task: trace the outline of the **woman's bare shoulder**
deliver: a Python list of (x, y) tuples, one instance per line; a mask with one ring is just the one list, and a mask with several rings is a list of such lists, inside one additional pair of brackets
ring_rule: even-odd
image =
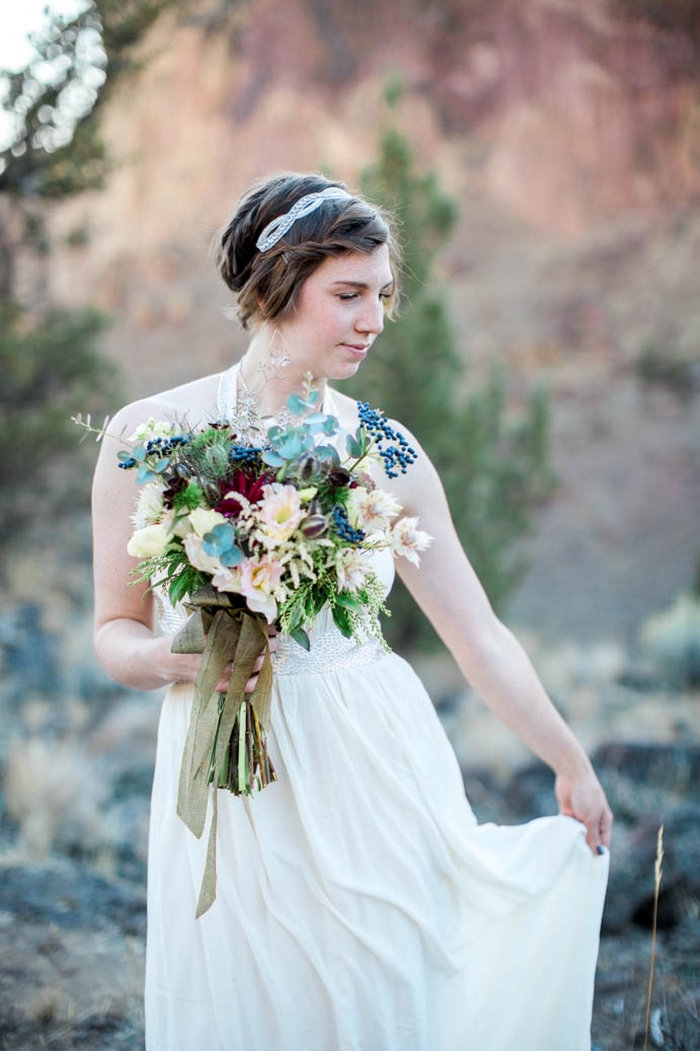
[(193, 426), (206, 421), (215, 419), (218, 415), (217, 404), (218, 389), (220, 374), (217, 373), (188, 382), (169, 389), (134, 401), (121, 408), (112, 418), (110, 430), (116, 425), (127, 426), (134, 425), (152, 418), (167, 420), (174, 418), (185, 419)]

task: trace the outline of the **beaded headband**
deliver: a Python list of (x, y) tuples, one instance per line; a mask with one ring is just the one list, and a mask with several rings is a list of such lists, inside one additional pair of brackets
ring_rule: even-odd
[(325, 200), (347, 198), (352, 196), (343, 189), (336, 186), (330, 186), (321, 191), (312, 193), (301, 197), (287, 212), (268, 223), (262, 231), (256, 243), (256, 247), (260, 252), (264, 252), (275, 245), (288, 231), (298, 219), (315, 211)]

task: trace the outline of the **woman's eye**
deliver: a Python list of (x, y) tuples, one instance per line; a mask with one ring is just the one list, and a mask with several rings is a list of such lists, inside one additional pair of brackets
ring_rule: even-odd
[(357, 293), (341, 293), (338, 297), (342, 300), (351, 300), (357, 298)]

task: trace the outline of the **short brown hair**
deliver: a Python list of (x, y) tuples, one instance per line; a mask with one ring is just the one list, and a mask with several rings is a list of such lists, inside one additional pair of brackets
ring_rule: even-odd
[(359, 196), (330, 198), (308, 215), (298, 218), (287, 232), (275, 245), (262, 253), (256, 246), (256, 241), (267, 224), (285, 214), (303, 196), (321, 191), (332, 186), (346, 189), (344, 184), (313, 174), (284, 173), (258, 183), (242, 198), (233, 216), (218, 240), (216, 262), (226, 284), (237, 296), (239, 319), (245, 329), (251, 319), (270, 321), (282, 318), (294, 309), (303, 284), (326, 258), (354, 252), (370, 253), (383, 244), (388, 245), (394, 284), (389, 310), (396, 303), (400, 250), (392, 218)]

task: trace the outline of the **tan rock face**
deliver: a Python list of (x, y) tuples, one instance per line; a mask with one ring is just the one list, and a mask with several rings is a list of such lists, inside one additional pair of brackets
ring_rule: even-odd
[(474, 3), (404, 1), (399, 18), (393, 1), (314, 4), (305, 0), (254, 0), (215, 12), (204, 2), (186, 18), (167, 12), (142, 44), (144, 69), (122, 85), (107, 108), (104, 131), (116, 167), (105, 193), (70, 202), (57, 211), (53, 226), (59, 238), (84, 229), (89, 245), (57, 258), (50, 277), (54, 295), (65, 302), (93, 299), (106, 308), (133, 313), (148, 327), (172, 308), (131, 302), (130, 287), (135, 283), (156, 289), (206, 265), (207, 242), (251, 179), (276, 169), (329, 169), (352, 182), (372, 153), (385, 116), (381, 103), (382, 87), (391, 71), (400, 72), (408, 88), (401, 114), (419, 153), (438, 166), (457, 192), (476, 180), (492, 205), (546, 230), (576, 235), (613, 214), (649, 210), (688, 200), (700, 190), (700, 99), (697, 57), (689, 39), (611, 16), (612, 0)]

